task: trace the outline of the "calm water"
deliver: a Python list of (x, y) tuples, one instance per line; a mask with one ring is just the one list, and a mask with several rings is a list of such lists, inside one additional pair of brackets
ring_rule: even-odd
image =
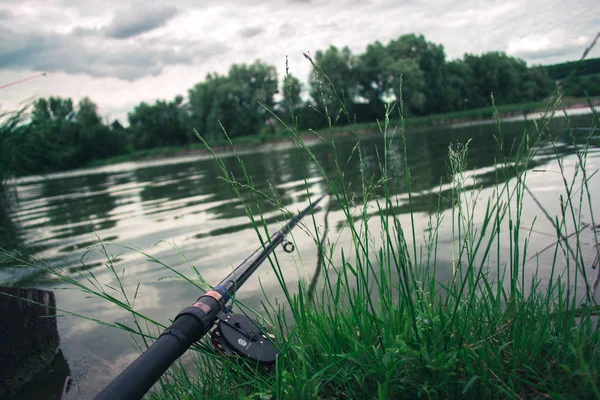
[[(259, 245), (240, 201), (235, 198), (229, 184), (215, 177), (221, 174), (217, 164), (209, 156), (183, 159), (130, 163), (25, 179), (14, 185), (14, 195), (19, 201), (8, 214), (0, 215), (0, 247), (15, 249), (77, 274), (86, 265), (101, 282), (114, 283), (114, 278), (104, 265), (105, 257), (99, 251), (86, 252), (98, 239), (136, 246), (190, 277), (194, 276), (188, 264), (195, 266), (209, 283), (216, 283)], [(491, 194), (494, 181), (493, 162), (500, 155), (493, 134), (497, 129), (489, 124), (415, 131), (408, 133), (408, 163), (412, 174), (413, 207), (417, 211), (415, 225), (417, 239), (424, 236), (427, 228), (428, 212), (433, 208), (440, 181), (448, 182), (447, 147), (452, 143), (471, 141), (468, 161), (471, 176), (484, 199)], [(72, 380), (68, 398), (86, 398), (96, 393), (133, 359), (136, 353), (127, 334), (81, 319), (66, 317), (58, 320), (62, 351)], [(307, 190), (302, 177), (307, 176), (311, 195), (325, 194), (325, 187), (316, 167), (307, 157), (290, 145), (277, 145), (243, 153), (241, 157), (256, 186), (263, 191), (275, 191), (290, 210), (298, 210), (307, 206)], [(172, 277), (172, 273), (138, 253), (108, 245), (108, 252), (116, 258), (115, 267), (124, 272), (126, 288), (132, 295), (138, 282), (140, 287), (135, 306), (140, 311), (165, 323), (200, 294), (193, 286)], [(49, 277), (35, 269), (0, 267), (0, 286), (40, 287), (55, 291), (59, 308), (107, 321), (130, 322), (130, 317), (113, 306), (90, 299), (80, 292), (47, 282)], [(536, 158), (529, 175), (529, 186), (551, 212), (557, 212), (562, 184), (555, 156), (557, 150), (566, 171), (571, 171), (576, 161), (570, 139), (564, 132), (565, 123), (556, 118), (550, 131), (558, 136), (557, 146), (543, 149)], [(311, 275), (316, 259), (312, 238), (298, 229), (294, 232), (299, 251), (291, 254), (277, 253), (290, 283), (294, 286), (300, 277)], [(238, 297), (256, 307), (262, 298), (258, 278), (269, 296), (280, 296), (281, 292), (269, 265), (265, 264), (240, 292)], [(349, 159), (356, 142), (350, 138), (340, 138), (337, 143), (338, 158), (345, 164), (345, 177), (351, 192), (361, 192), (357, 157)], [(382, 155), (382, 139), (378, 136), (362, 136), (361, 145), (365, 154), (365, 175), (378, 178), (378, 153)], [(550, 225), (540, 217), (531, 238), (530, 255), (553, 242)], [(310, 147), (331, 177), (336, 171), (332, 153), (328, 146), (314, 141)], [(338, 210), (330, 215), (331, 237), (339, 237), (339, 247), (350, 247), (347, 235), (342, 231), (343, 217)], [(442, 239), (438, 256), (440, 280), (451, 274), (449, 240)], [(391, 170), (402, 176), (404, 159), (399, 140), (394, 140), (388, 155)], [(260, 210), (274, 231), (282, 222), (279, 212), (267, 202), (260, 202)], [(504, 124), (503, 132), (507, 142), (521, 138), (523, 121)], [(528, 197), (524, 204), (525, 226), (531, 226), (534, 215), (541, 215), (536, 205)], [(600, 167), (600, 154), (595, 146), (589, 153), (588, 169), (591, 173)], [(235, 157), (225, 155), (224, 164), (238, 178), (243, 174)], [(401, 203), (394, 211), (409, 228), (408, 206), (400, 195)], [(591, 126), (591, 116), (576, 116), (571, 123), (580, 128)], [(541, 276), (552, 255), (548, 250), (540, 256)], [(600, 199), (598, 176), (590, 184), (596, 200)], [(591, 264), (594, 252), (590, 242), (583, 257)], [(449, 236), (449, 227), (442, 226), (442, 238)], [(354, 202), (361, 204), (360, 194), (355, 193)], [(323, 212), (317, 219), (322, 224)]]

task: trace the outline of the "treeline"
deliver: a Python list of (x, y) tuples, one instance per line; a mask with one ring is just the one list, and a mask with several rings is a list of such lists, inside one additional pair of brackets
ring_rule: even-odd
[[(405, 112), (409, 115), (424, 115), (490, 106), (490, 93), (493, 92), (498, 104), (520, 103), (543, 99), (551, 91), (551, 83), (545, 70), (539, 67), (528, 68), (525, 62), (498, 52), (490, 52), (479, 55), (466, 54), (463, 59), (446, 62), (443, 46), (428, 42), (423, 36), (405, 35), (385, 45), (379, 42), (369, 45), (363, 54), (353, 55), (348, 48), (340, 50), (334, 47), (316, 53), (315, 61), (329, 77), (334, 86), (343, 94), (350, 109), (360, 122), (380, 116), (386, 101), (399, 98), (400, 82), (402, 77), (402, 92)], [(318, 105), (321, 101), (321, 92), (333, 103), (327, 87), (319, 75), (312, 73), (310, 80), (312, 101)]]
[(122, 127), (115, 129), (118, 123), (108, 126), (104, 124), (98, 113), (97, 105), (87, 98), (82, 99), (75, 108), (72, 100), (55, 97), (37, 99), (33, 106), (28, 124), (15, 127), (10, 133), (11, 138), (6, 137), (0, 142), (3, 147), (11, 143), (14, 148), (11, 152), (18, 152), (11, 168), (13, 174), (36, 172), (43, 172), (73, 168), (83, 165), (92, 160), (121, 154), (131, 149), (125, 131)]
[(592, 59), (588, 59), (581, 61), (573, 61), (544, 66), (547, 71), (550, 78), (554, 80), (561, 80), (568, 77), (572, 72), (574, 76), (582, 76), (596, 74), (600, 74), (600, 58), (596, 58)]
[(566, 96), (578, 97), (591, 96), (596, 96), (600, 95), (600, 58), (594, 58), (581, 61), (574, 61), (545, 66), (549, 76), (552, 80), (559, 81), (563, 89), (563, 94)]
[(528, 67), (524, 61), (499, 52), (490, 52), (479, 55), (465, 54), (462, 59), (447, 61), (443, 46), (427, 41), (423, 36), (405, 35), (386, 44), (378, 42), (369, 45), (363, 54), (353, 54), (349, 48), (331, 47), (314, 55), (315, 66), (305, 88), (297, 77), (286, 75), (280, 84), (275, 67), (259, 61), (231, 66), (227, 74), (208, 74), (205, 80), (190, 88), (186, 97), (178, 96), (169, 101), (159, 100), (152, 104), (142, 102), (128, 114), (128, 126), (124, 127), (117, 121), (110, 123), (101, 120), (96, 105), (86, 97), (75, 106), (72, 100), (52, 97), (35, 101), (29, 123), (20, 126), (19, 155), (23, 160), (18, 167), (25, 172), (41, 172), (78, 167), (96, 159), (162, 146), (183, 145), (197, 142), (192, 126), (208, 139), (221, 138), (223, 129), (232, 137), (273, 132), (278, 128), (277, 118), (297, 125), (299, 129), (325, 127), (331, 121), (338, 125), (349, 122), (345, 118), (337, 119), (340, 109), (337, 97), (343, 100), (352, 120), (370, 122), (382, 117), (385, 103), (399, 98), (401, 86), (405, 113), (416, 116), (490, 106), (490, 93), (494, 93), (495, 100), (498, 105), (544, 100), (555, 86), (549, 74), (557, 74), (558, 67)]

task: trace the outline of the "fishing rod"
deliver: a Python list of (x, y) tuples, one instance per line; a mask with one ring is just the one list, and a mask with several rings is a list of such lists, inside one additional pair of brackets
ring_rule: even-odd
[(46, 76), (46, 73), (41, 73), (39, 74), (38, 74), (25, 78), (6, 84), (2, 85), (0, 85), (0, 90), (15, 85), (43, 76)]
[(174, 322), (160, 335), (158, 339), (104, 389), (96, 396), (96, 400), (136, 400), (141, 398), (173, 363), (192, 345), (206, 335), (218, 319), (217, 328), (212, 332), (211, 340), (222, 353), (235, 354), (263, 365), (271, 365), (275, 362), (278, 353), (271, 337), (253, 321), (245, 315), (232, 314), (226, 304), (237, 291), (276, 248), (280, 244), (285, 241), (284, 250), (290, 253), (294, 249), (293, 244), (285, 240), (285, 235), (291, 231), (301, 219), (312, 211), (318, 211), (317, 204), (326, 196), (322, 196), (291, 219), (287, 224), (272, 236), (270, 240), (253, 253), (216, 286), (202, 295), (190, 306), (183, 309), (175, 318)]

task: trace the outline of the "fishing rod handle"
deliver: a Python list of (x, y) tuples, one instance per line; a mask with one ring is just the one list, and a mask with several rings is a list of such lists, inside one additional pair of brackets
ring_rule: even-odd
[(199, 298), (192, 306), (184, 308), (177, 316), (173, 322), (149, 348), (145, 351), (101, 392), (94, 398), (97, 400), (136, 400), (141, 399), (171, 365), (193, 344), (202, 338), (213, 326), (218, 312), (222, 310), (229, 297), (221, 288), (216, 287)]

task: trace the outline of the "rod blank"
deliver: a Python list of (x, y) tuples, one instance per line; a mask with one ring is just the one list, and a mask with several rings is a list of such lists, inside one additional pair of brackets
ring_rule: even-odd
[(281, 229), (272, 236), (269, 242), (259, 248), (243, 262), (216, 287), (199, 297), (193, 305), (182, 310), (177, 316), (174, 321), (149, 348), (145, 351), (101, 392), (96, 396), (96, 400), (136, 400), (142, 398), (145, 394), (171, 365), (193, 344), (202, 338), (213, 327), (218, 312), (224, 310), (225, 305), (230, 298), (248, 279), (284, 239), (286, 234), (290, 232), (302, 218), (312, 211), (316, 211), (316, 205), (326, 196), (322, 196), (294, 217)]

